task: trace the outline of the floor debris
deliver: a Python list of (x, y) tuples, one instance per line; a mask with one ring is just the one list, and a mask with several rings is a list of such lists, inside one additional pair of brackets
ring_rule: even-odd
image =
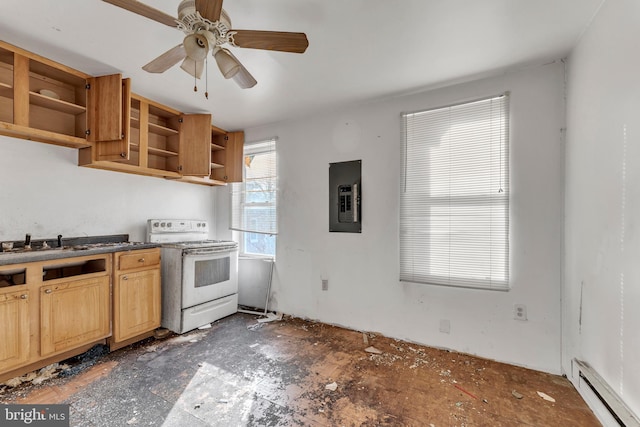
[(211, 323), (207, 324), (206, 324), (199, 327), (197, 328), (200, 330), (210, 329), (212, 327)]
[(517, 399), (522, 399), (523, 397), (523, 395), (515, 390), (513, 390), (512, 393), (513, 397), (515, 397)]
[(336, 382), (332, 382), (332, 383), (326, 385), (325, 388), (326, 390), (335, 391), (336, 391), (338, 386)]
[(368, 337), (366, 333), (361, 334), (363, 335), (363, 340), (364, 344), (368, 346), (369, 345), (369, 341)]
[(169, 330), (165, 328), (159, 328), (154, 331), (154, 338), (158, 339), (162, 339), (167, 337), (172, 334), (172, 331)]
[(148, 346), (145, 350), (147, 353), (152, 352), (156, 352), (158, 348), (158, 346), (156, 345), (150, 345), (152, 346)]
[(475, 399), (478, 399), (475, 395), (462, 388), (462, 387), (456, 384), (454, 384), (454, 387), (466, 394), (470, 396)]
[(537, 394), (542, 398), (547, 401), (552, 402), (556, 402), (556, 400), (554, 398), (543, 392), (537, 391)]
[(366, 352), (374, 354), (382, 354), (384, 353), (380, 350), (372, 346), (365, 348), (365, 352)]
[(278, 321), (282, 320), (284, 314), (280, 313), (267, 313), (266, 318), (257, 319), (257, 322), (262, 323), (266, 323), (271, 322)]
[(255, 324), (249, 325), (248, 324), (247, 329), (252, 331), (256, 331), (263, 327), (264, 325), (264, 323), (257, 323)]
[(65, 364), (53, 363), (38, 370), (30, 372), (22, 376), (13, 378), (5, 382), (4, 385), (13, 388), (17, 387), (24, 383), (30, 383), (34, 385), (38, 385), (51, 378), (56, 378), (65, 370), (69, 370), (69, 365)]

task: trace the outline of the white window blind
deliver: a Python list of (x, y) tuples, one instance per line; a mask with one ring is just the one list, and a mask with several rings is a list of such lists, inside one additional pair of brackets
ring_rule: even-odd
[(499, 96), (451, 106), (402, 115), (402, 162), (400, 222), (400, 280), (412, 282), (476, 288), (509, 289), (509, 93)]
[(277, 205), (276, 201), (277, 183), (276, 138), (244, 145), (243, 176), (243, 183), (231, 183), (231, 229), (251, 233), (273, 235), (277, 234)]

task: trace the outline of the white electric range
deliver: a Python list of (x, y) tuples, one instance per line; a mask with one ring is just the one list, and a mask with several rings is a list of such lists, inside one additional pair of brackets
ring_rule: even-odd
[(202, 220), (168, 219), (148, 219), (147, 224), (147, 241), (161, 244), (162, 262), (162, 326), (177, 333), (184, 333), (227, 316), (236, 312), (238, 305), (238, 244), (234, 241), (209, 240), (209, 224)]

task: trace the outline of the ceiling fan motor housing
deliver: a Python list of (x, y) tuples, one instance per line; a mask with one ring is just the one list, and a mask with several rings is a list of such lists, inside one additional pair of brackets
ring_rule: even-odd
[(194, 14), (196, 13), (196, 9), (195, 0), (182, 0), (178, 7), (178, 18), (181, 22), (184, 17), (188, 15)]

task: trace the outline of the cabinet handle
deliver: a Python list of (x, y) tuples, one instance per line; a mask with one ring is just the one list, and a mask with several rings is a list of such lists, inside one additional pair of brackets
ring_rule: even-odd
[(45, 292), (45, 294), (51, 294), (52, 292), (52, 290), (51, 289), (47, 289), (43, 292)]
[(146, 261), (144, 260), (146, 259), (142, 258), (138, 260), (138, 262), (143, 263)]
[(128, 275), (127, 277), (126, 275), (122, 277), (122, 280), (128, 280)]
[(19, 297), (24, 300), (28, 298), (28, 295), (27, 294), (23, 294)]

